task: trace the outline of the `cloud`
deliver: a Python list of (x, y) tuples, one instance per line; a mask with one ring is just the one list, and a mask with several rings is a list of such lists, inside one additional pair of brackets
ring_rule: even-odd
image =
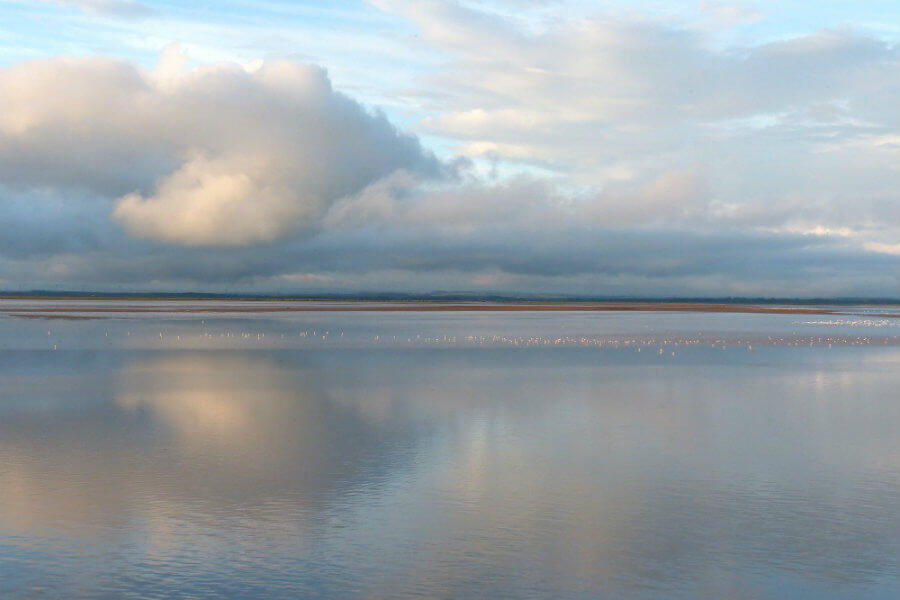
[(886, 254), (900, 256), (900, 244), (889, 244), (873, 242), (868, 242), (864, 244), (865, 249), (873, 252)]
[[(426, 292), (441, 290), (514, 294), (639, 295), (890, 296), (900, 283), (895, 257), (851, 231), (820, 229), (786, 231), (746, 227), (739, 218), (708, 220), (708, 186), (695, 170), (671, 171), (646, 185), (618, 184), (599, 193), (563, 194), (546, 180), (526, 177), (489, 184), (476, 180), (425, 187), (407, 171), (398, 171), (331, 205), (314, 235), (281, 237), (265, 244), (229, 247), (177, 246), (135, 239), (106, 223), (105, 205), (87, 196), (59, 199), (49, 192), (20, 196), (8, 191), (0, 197), (8, 209), (0, 226), (0, 279), (6, 288), (57, 288), (242, 291), (291, 293)], [(29, 209), (39, 203), (44, 213)]]
[(249, 155), (220, 160), (212, 160), (199, 156), (183, 164), (178, 171), (160, 181), (154, 195), (146, 198), (137, 193), (127, 195), (119, 200), (113, 215), (136, 236), (195, 246), (242, 245), (273, 239), (300, 223), (313, 221), (321, 211), (322, 200), (320, 196), (297, 197), (297, 193), (289, 184), (268, 170), (269, 165), (259, 165), (253, 156)]
[(441, 290), (478, 292), (597, 295), (781, 295), (785, 296), (892, 295), (900, 283), (895, 256), (862, 246), (858, 237), (824, 230), (805, 233), (754, 230), (737, 225), (696, 226), (687, 209), (679, 216), (672, 210), (649, 226), (639, 217), (658, 202), (659, 187), (677, 189), (691, 197), (704, 186), (689, 173), (672, 173), (655, 186), (619, 189), (607, 209), (603, 200), (589, 195), (573, 203), (566, 196), (552, 196), (547, 182), (530, 179), (488, 185), (473, 183), (423, 191), (410, 176), (399, 174), (378, 182), (354, 197), (336, 202), (323, 219), (321, 229), (311, 236), (288, 236), (263, 244), (240, 247), (181, 247), (138, 240), (101, 226), (103, 213), (82, 201), (50, 221), (27, 212), (25, 198), (14, 222), (0, 224), (0, 279), (28, 288), (71, 288), (110, 289), (246, 291), (291, 293), (426, 292)]
[(401, 169), (426, 177), (438, 175), (442, 167), (413, 137), (399, 132), (383, 114), (369, 112), (351, 98), (333, 90), (325, 72), (317, 67), (284, 61), (266, 62), (252, 71), (229, 63), (183, 70), (184, 58), (174, 46), (165, 51), (155, 72), (126, 61), (104, 58), (60, 58), (20, 63), (0, 73), (0, 177), (10, 187), (82, 190), (117, 199), (113, 217), (135, 236), (195, 246), (231, 246), (270, 241), (288, 233), (315, 227), (329, 205)]
[[(561, 10), (535, 27), (527, 12), (510, 10), (503, 13), (447, 0), (428, 1), (382, 0), (377, 5), (410, 20), (428, 47), (442, 51), (446, 62), (419, 79), (419, 86), (432, 94), (432, 101), (419, 124), (420, 131), (451, 140), (458, 152), (492, 164), (499, 161), (509, 170), (547, 169), (569, 189), (649, 185), (672, 172), (693, 171), (705, 184), (710, 218), (754, 214), (759, 220), (746, 226), (848, 227), (861, 231), (898, 226), (875, 216), (886, 203), (899, 201), (896, 145), (871, 143), (895, 138), (900, 128), (900, 109), (890, 100), (900, 93), (900, 45), (848, 28), (818, 30), (771, 40), (724, 44), (704, 27), (651, 15), (599, 10), (570, 19)], [(741, 5), (705, 1), (700, 8), (720, 21), (751, 21), (759, 16)]]
[(158, 13), (152, 8), (132, 0), (46, 0), (62, 6), (73, 6), (93, 15), (116, 18), (131, 19), (140, 19), (154, 16)]
[(668, 170), (647, 183), (618, 182), (601, 189), (566, 193), (559, 190), (557, 183), (532, 176), (523, 175), (492, 183), (477, 179), (423, 190), (417, 187), (416, 180), (402, 173), (367, 188), (357, 195), (342, 199), (333, 205), (325, 219), (327, 227), (350, 227), (372, 224), (475, 231), (486, 225), (514, 226), (524, 230), (589, 225), (604, 227), (665, 225), (669, 227), (682, 226), (706, 220), (710, 199), (706, 183), (696, 169)]
[(702, 11), (708, 14), (708, 18), (702, 25), (712, 28), (726, 28), (741, 25), (752, 24), (760, 21), (763, 17), (762, 13), (746, 5), (740, 3), (724, 2), (709, 0), (701, 0), (699, 6)]
[[(713, 295), (895, 295), (900, 281), (895, 263), (900, 231), (898, 154), (900, 45), (849, 28), (815, 31), (775, 39), (725, 44), (714, 29), (757, 18), (737, 6), (708, 2), (688, 21), (591, 7), (573, 17), (552, 2), (472, 2), (381, 0), (376, 4), (413, 27), (410, 52), (430, 59), (413, 67), (417, 89), (376, 94), (393, 100), (391, 111), (442, 153), (439, 161), (413, 135), (401, 132), (382, 114), (337, 91), (321, 67), (276, 60), (189, 67), (178, 47), (167, 47), (154, 70), (115, 57), (57, 58), (17, 63), (0, 71), (0, 287), (110, 287), (318, 292), (470, 290), (522, 293)], [(704, 14), (720, 20), (716, 28), (697, 21)]]

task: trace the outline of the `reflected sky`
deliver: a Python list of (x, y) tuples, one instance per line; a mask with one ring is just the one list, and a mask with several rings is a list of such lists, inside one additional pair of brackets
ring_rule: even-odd
[[(348, 597), (769, 598), (895, 598), (900, 592), (900, 401), (900, 351), (891, 346), (721, 348), (680, 346), (674, 358), (622, 348), (285, 348), (233, 349), (90, 348), (64, 351), (10, 349), (7, 336), (0, 364), (0, 597)], [(71, 321), (68, 335), (89, 340), (112, 325), (106, 321)], [(146, 323), (120, 319), (112, 332), (140, 330)], [(1, 332), (21, 331), (21, 321), (0, 320)], [(554, 315), (558, 329), (570, 328), (571, 315)], [(390, 320), (365, 326), (392, 335)], [(515, 330), (516, 320), (493, 326)]]

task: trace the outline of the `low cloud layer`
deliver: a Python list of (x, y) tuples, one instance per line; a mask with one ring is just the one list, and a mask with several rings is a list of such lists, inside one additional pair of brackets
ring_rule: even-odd
[[(28, 198), (7, 204), (18, 207), (0, 227), (0, 287), (68, 289), (189, 290), (290, 293), (449, 292), (599, 296), (644, 295), (693, 296), (891, 296), (898, 283), (895, 255), (861, 247), (854, 238), (826, 233), (776, 233), (723, 225), (697, 229), (688, 217), (671, 217), (646, 226), (634, 213), (610, 226), (592, 214), (592, 197), (573, 204), (565, 197), (552, 197), (546, 183), (527, 179), (502, 185), (470, 184), (428, 192), (419, 191), (410, 175), (396, 175), (332, 206), (315, 236), (287, 236), (268, 243), (239, 247), (187, 247), (137, 239), (116, 227), (104, 227), (103, 207), (87, 202), (44, 202), (58, 218), (38, 218), (28, 210)], [(626, 191), (638, 202), (653, 190)]]

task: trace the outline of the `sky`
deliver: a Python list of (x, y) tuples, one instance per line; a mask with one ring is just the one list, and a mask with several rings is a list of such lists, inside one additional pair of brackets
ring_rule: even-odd
[(900, 297), (900, 4), (893, 0), (630, 2), (622, 0), (383, 0), (331, 2), (227, 0), (191, 3), (143, 0), (0, 0), (0, 290), (182, 291), (289, 294), (420, 293), (611, 296)]

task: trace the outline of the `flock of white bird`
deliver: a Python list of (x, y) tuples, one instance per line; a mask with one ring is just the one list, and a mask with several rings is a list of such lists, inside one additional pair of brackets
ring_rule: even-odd
[[(572, 347), (642, 351), (647, 350), (657, 351), (659, 355), (667, 354), (674, 355), (679, 348), (709, 347), (715, 349), (744, 349), (752, 352), (755, 347), (820, 347), (882, 345), (900, 345), (900, 335), (879, 335), (875, 336), (853, 335), (802, 335), (798, 333), (782, 336), (757, 336), (746, 334), (739, 337), (705, 336), (701, 331), (695, 336), (665, 336), (619, 337), (608, 335), (583, 336), (561, 335), (538, 335), (522, 336), (495, 334), (489, 335), (470, 334), (466, 335), (391, 335), (354, 333), (345, 336), (344, 330), (333, 332), (329, 329), (307, 329), (292, 332), (238, 331), (209, 330), (203, 321), (200, 331), (188, 324), (175, 330), (160, 330), (150, 335), (146, 330), (138, 332), (129, 331), (117, 332), (111, 337), (109, 329), (103, 332), (107, 345), (115, 347), (136, 348), (235, 348), (258, 347), (287, 348), (336, 347), (418, 347), (508, 347), (527, 348)], [(53, 340), (52, 330), (47, 329), (47, 334), (51, 339), (53, 351), (59, 349), (62, 340)], [(859, 322), (852, 325), (867, 327), (880, 325)], [(847, 321), (833, 324), (850, 325)], [(803, 324), (824, 324), (823, 321)]]

